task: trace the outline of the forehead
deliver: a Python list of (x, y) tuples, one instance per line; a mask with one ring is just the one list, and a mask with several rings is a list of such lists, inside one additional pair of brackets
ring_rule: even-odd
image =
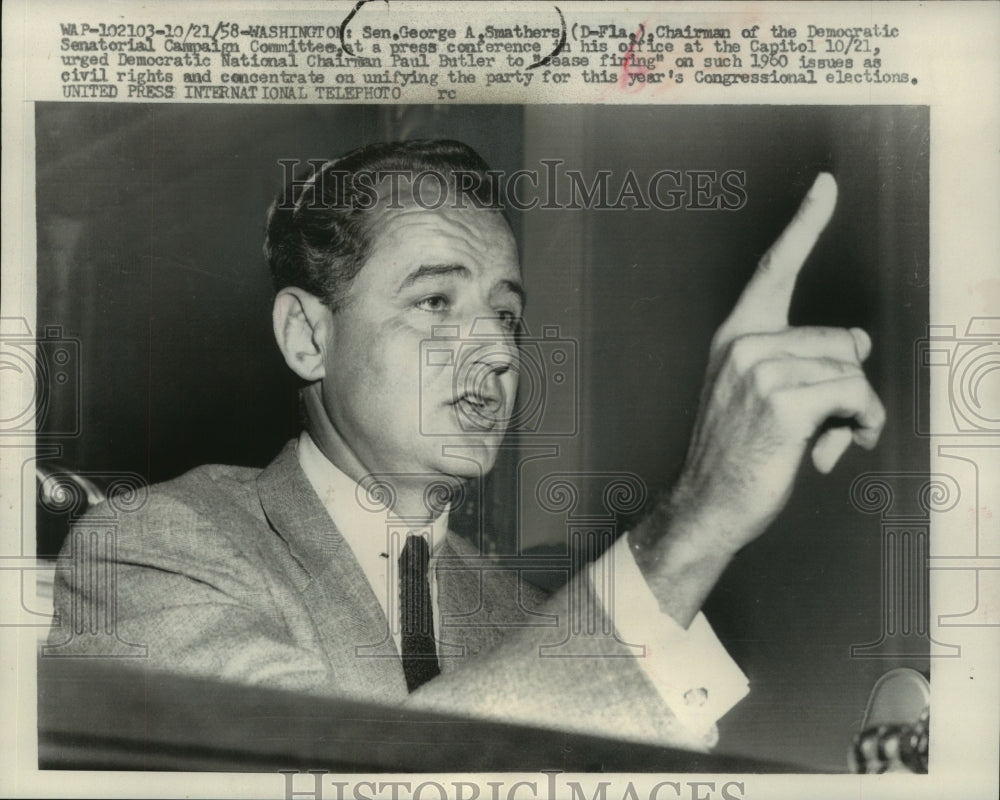
[(496, 210), (475, 208), (467, 201), (465, 207), (458, 207), (451, 197), (439, 207), (426, 201), (422, 207), (409, 198), (397, 198), (396, 202), (381, 201), (370, 214), (368, 222), (371, 241), (367, 265), (376, 262), (389, 274), (420, 264), (442, 263), (459, 264), (468, 268), (472, 275), (511, 279), (521, 276), (515, 237), (504, 217)]

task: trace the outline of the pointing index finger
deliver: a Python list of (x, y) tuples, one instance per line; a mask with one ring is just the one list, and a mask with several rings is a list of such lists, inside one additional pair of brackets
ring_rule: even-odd
[(760, 261), (729, 318), (726, 327), (731, 336), (780, 330), (787, 326), (789, 308), (796, 280), (803, 264), (832, 215), (837, 199), (837, 184), (832, 174), (820, 172), (792, 220)]

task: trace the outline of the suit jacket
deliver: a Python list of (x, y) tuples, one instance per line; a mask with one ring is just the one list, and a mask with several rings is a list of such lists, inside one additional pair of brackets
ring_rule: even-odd
[[(678, 723), (622, 644), (601, 632), (603, 620), (576, 631), (568, 603), (593, 602), (587, 577), (581, 574), (548, 600), (510, 569), (496, 569), (453, 532), (447, 535), (438, 563), (438, 597), (441, 608), (442, 674), (410, 695), (384, 612), (353, 554), (301, 470), (293, 440), (265, 470), (215, 465), (200, 467), (172, 481), (151, 487), (147, 502), (134, 512), (118, 514), (116, 545), (90, 554), (92, 569), (58, 569), (55, 588), (56, 623), (48, 639), (63, 654), (96, 655), (117, 640), (147, 647), (146, 668), (344, 698), (415, 707), (699, 749), (705, 746)], [(73, 626), (58, 621), (79, 620), (82, 608), (117, 625), (117, 637), (73, 635)], [(64, 546), (63, 563), (72, 562), (75, 535)], [(92, 575), (114, 575), (112, 584), (92, 580)], [(107, 511), (99, 507), (91, 513), (97, 518)]]

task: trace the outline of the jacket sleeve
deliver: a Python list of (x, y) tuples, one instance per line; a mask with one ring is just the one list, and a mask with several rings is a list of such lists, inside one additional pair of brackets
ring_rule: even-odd
[[(548, 624), (510, 626), (496, 645), (424, 685), (404, 701), (411, 707), (536, 726), (702, 751), (707, 750), (707, 742), (680, 723), (640, 667), (641, 649), (621, 642), (585, 570), (533, 611)], [(530, 604), (540, 599), (538, 593), (520, 591)]]

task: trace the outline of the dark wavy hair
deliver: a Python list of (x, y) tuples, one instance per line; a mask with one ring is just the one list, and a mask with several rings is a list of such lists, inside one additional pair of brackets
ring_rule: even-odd
[(368, 221), (377, 198), (374, 186), (382, 175), (400, 171), (406, 174), (434, 173), (453, 196), (461, 195), (477, 207), (501, 210), (495, 188), (496, 175), (479, 154), (463, 142), (449, 140), (413, 140), (369, 144), (325, 163), (317, 161), (301, 176), (297, 177), (277, 196), (269, 209), (264, 253), (270, 267), (275, 292), (291, 285), (308, 291), (334, 311), (342, 306), (350, 285), (368, 258), (373, 240), (373, 231)]

